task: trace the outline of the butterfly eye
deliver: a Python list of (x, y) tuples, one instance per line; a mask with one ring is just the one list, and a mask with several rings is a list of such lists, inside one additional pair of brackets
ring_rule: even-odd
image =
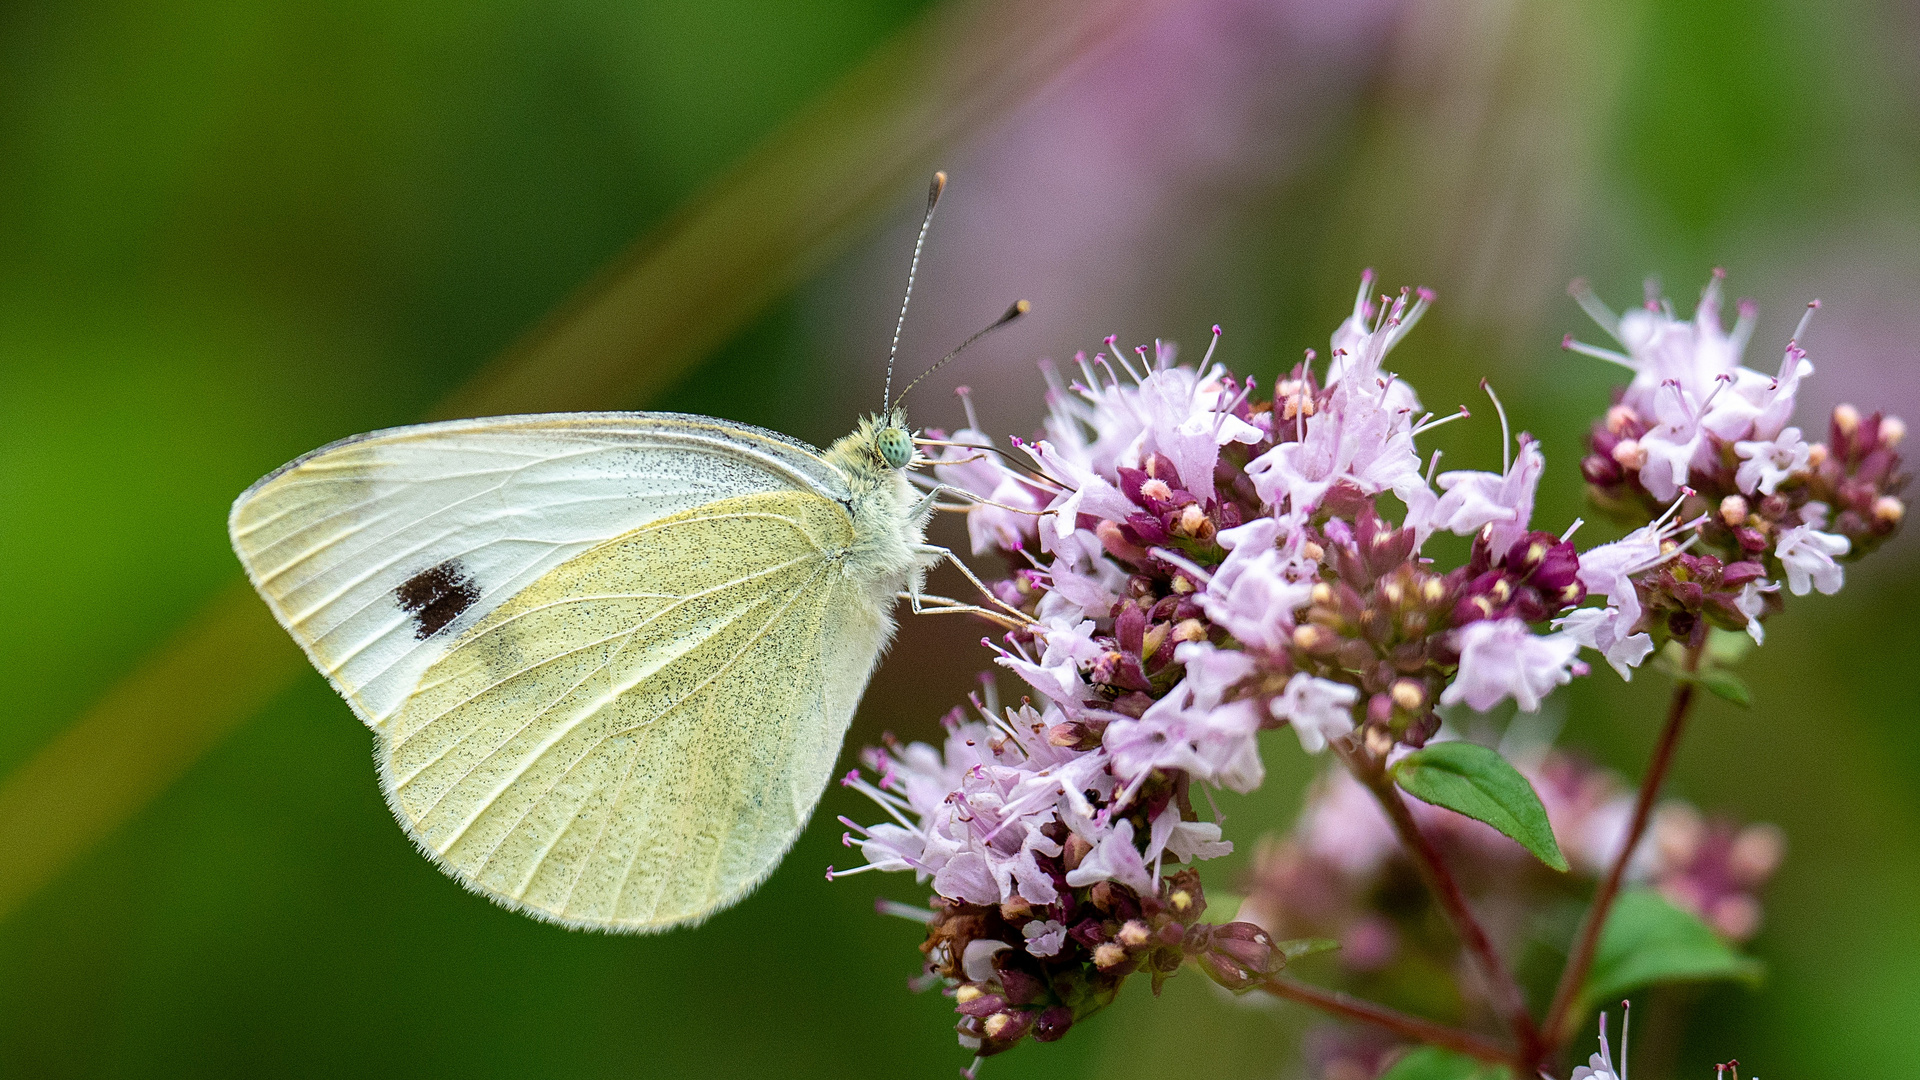
[(903, 429), (896, 427), (889, 427), (881, 430), (876, 437), (876, 445), (881, 455), (888, 465), (895, 469), (904, 469), (910, 464), (913, 454), (913, 449), (910, 437)]

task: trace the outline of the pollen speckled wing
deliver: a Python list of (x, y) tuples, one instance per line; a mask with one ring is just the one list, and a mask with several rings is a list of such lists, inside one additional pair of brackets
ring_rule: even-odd
[(512, 416), (405, 427), (342, 440), (295, 460), (255, 484), (235, 501), (229, 524), (231, 540), (251, 580), (280, 621), (367, 724), (375, 724), (400, 708), (420, 675), (459, 633), (568, 558), (650, 521), (712, 501), (758, 491), (809, 489), (831, 498), (845, 498), (844, 481), (810, 447), (774, 433), (694, 416), (631, 413)]
[(696, 920), (742, 896), (774, 868), (817, 802), (864, 684), (891, 629), (892, 576), (866, 581), (845, 571), (867, 502), (848, 490), (846, 474), (812, 448), (770, 432), (675, 414), (573, 414), (464, 421), (388, 431), (337, 443), (282, 468), (240, 496), (229, 522), (236, 552), (276, 615), (377, 736), (382, 785), (397, 816), (423, 850), (460, 881), (509, 906), (567, 925), (643, 931)]

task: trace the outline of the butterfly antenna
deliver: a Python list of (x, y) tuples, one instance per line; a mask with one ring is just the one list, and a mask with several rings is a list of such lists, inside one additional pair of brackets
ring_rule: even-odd
[(909, 383), (898, 397), (892, 399), (889, 409), (896, 408), (911, 389), (961, 353), (967, 348), (989, 334), (1005, 326), (1031, 310), (1031, 304), (1025, 300), (1018, 300), (1004, 314), (993, 323), (972, 335)]
[(925, 212), (914, 246), (903, 300), (896, 323), (888, 358), (886, 379), (883, 391), (883, 404), (890, 399), (891, 379), (906, 315), (910, 301), (918, 264), (937, 204), (947, 182), (947, 174), (943, 171), (936, 171), (931, 179)]

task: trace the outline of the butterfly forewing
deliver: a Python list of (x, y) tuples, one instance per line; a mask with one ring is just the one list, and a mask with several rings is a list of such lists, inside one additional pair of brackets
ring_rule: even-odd
[(838, 503), (791, 488), (721, 500), (653, 522), (564, 563), (463, 634), (390, 723), (378, 726), (388, 797), (419, 843), (466, 882), (538, 914), (576, 924), (645, 930), (697, 918), (742, 896), (770, 872), (814, 808), (884, 633), (832, 563), (851, 538), (851, 523)]
[(234, 545), (254, 583), (280, 620), (365, 721), (373, 724), (402, 706), (423, 672), (457, 636), (567, 559), (648, 522), (720, 499), (761, 491), (807, 490), (831, 499), (844, 496), (843, 481), (812, 449), (775, 433), (696, 417), (641, 413), (503, 417), (408, 427), (347, 440), (312, 453), (262, 480), (237, 500), (229, 523)]

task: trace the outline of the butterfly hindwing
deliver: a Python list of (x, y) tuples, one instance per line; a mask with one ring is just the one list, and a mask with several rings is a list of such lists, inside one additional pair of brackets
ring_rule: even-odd
[(792, 488), (719, 500), (648, 524), (565, 562), (471, 628), (425, 674), (418, 691), (380, 732), (382, 772), (390, 803), (419, 844), (464, 882), (531, 913), (574, 925), (645, 931), (696, 919), (741, 897), (769, 873), (812, 813), (885, 633), (832, 562), (851, 538), (851, 522), (838, 503)]

